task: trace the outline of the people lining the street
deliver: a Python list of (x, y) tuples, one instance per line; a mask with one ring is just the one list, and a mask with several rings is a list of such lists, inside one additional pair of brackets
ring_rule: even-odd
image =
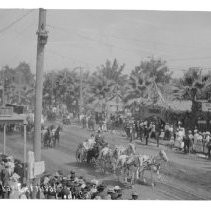
[[(210, 135), (209, 131), (204, 132), (200, 132), (196, 126), (194, 130), (186, 130), (183, 125), (183, 124), (180, 120), (176, 123), (167, 123), (169, 122), (164, 123), (163, 121), (158, 121), (159, 123), (153, 121), (136, 119), (132, 117), (126, 117), (120, 119), (124, 119), (123, 127), (129, 142), (133, 142), (135, 140), (139, 140), (147, 145), (149, 144), (149, 140), (156, 140), (158, 148), (160, 144), (160, 140), (168, 141), (170, 143), (168, 144), (172, 149), (175, 147), (180, 148), (178, 149), (186, 154), (199, 152), (204, 153), (208, 155), (210, 154), (210, 148), (209, 144), (210, 140)], [(99, 125), (100, 125), (98, 130), (102, 133), (108, 130), (107, 126), (107, 122), (108, 122), (106, 118), (99, 118)], [(111, 119), (116, 122), (115, 119), (116, 115), (111, 115)], [(95, 137), (96, 141), (103, 140), (96, 135)]]

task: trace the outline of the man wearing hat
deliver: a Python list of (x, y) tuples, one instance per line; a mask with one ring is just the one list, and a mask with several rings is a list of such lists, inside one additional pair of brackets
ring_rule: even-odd
[(132, 192), (132, 193), (131, 197), (132, 195), (131, 200), (138, 200), (138, 193), (134, 192)]
[(65, 185), (64, 185), (62, 190), (61, 191), (61, 198), (64, 199), (72, 199), (72, 195), (70, 189), (71, 188), (69, 188)]
[(76, 176), (75, 171), (71, 170), (69, 176), (68, 174), (68, 179), (72, 180), (70, 181), (75, 181), (76, 180)]
[(146, 141), (146, 143), (144, 144), (148, 145), (148, 141), (151, 129), (151, 126), (148, 127), (148, 122), (146, 121), (144, 125), (144, 134)]
[(184, 138), (184, 153), (189, 153), (190, 151), (190, 146), (191, 142), (193, 139), (192, 131), (190, 130), (189, 129), (188, 133)]
[(97, 192), (98, 190), (97, 196), (100, 196), (101, 198), (101, 199), (105, 200), (107, 196), (107, 192), (106, 194), (105, 189), (106, 187), (102, 184), (98, 186), (97, 187)]
[(118, 193), (114, 191), (115, 192), (111, 193), (111, 200), (117, 200), (118, 196)]
[(114, 189), (114, 193), (113, 198), (115, 198), (115, 200), (121, 200), (122, 198), (122, 190), (119, 186), (115, 186)]

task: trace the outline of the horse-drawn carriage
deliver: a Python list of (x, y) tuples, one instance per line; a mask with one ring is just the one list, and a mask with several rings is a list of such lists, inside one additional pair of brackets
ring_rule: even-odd
[(60, 132), (62, 129), (62, 127), (60, 125), (56, 128), (52, 125), (48, 127), (43, 129), (42, 132), (42, 138), (43, 146), (46, 148), (55, 148), (56, 144), (59, 144), (60, 138)]
[(95, 167), (97, 166), (97, 160), (99, 156), (100, 150), (108, 143), (104, 142), (103, 137), (97, 138), (97, 142), (96, 140), (93, 135), (92, 138), (88, 139), (85, 141), (79, 144), (77, 149), (76, 152), (76, 161), (79, 163), (85, 163), (90, 164)]
[(99, 169), (104, 173), (109, 172), (107, 173), (112, 173), (119, 177), (118, 179), (123, 176), (125, 181), (129, 178), (132, 185), (137, 179), (142, 178), (145, 182), (144, 175), (144, 171), (151, 171), (151, 179), (153, 185), (154, 183), (152, 179), (152, 174), (155, 173), (159, 176), (159, 172), (162, 161), (166, 162), (168, 159), (164, 151), (160, 151), (158, 155), (154, 156), (150, 156), (141, 154), (137, 154), (135, 150), (135, 144), (130, 143), (126, 146), (118, 145), (109, 145), (107, 144), (99, 146), (100, 145), (96, 143), (89, 147), (85, 144), (89, 141), (85, 141), (79, 145), (76, 151), (76, 158), (77, 162), (82, 163), (87, 163), (92, 164), (95, 168)]
[(77, 149), (76, 152), (76, 161), (79, 163), (85, 163), (90, 164), (95, 167), (100, 169), (101, 171), (106, 172), (113, 172), (115, 167), (116, 160), (117, 160), (119, 155), (122, 154), (122, 150), (128, 154), (135, 154), (135, 148), (134, 144), (130, 144), (126, 147), (125, 147), (118, 145), (110, 145), (106, 142), (104, 141), (102, 137), (96, 139), (96, 141), (93, 139), (89, 139), (84, 142), (79, 144)]

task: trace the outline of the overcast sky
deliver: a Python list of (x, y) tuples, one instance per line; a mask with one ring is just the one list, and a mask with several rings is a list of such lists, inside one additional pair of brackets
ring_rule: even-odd
[[(204, 67), (206, 71), (211, 69), (211, 12), (178, 12), (156, 11), (136, 11), (94, 10), (47, 10), (47, 29), (49, 32), (49, 37), (45, 53), (45, 71), (49, 71), (53, 69), (72, 68), (80, 65), (92, 71), (99, 65), (105, 63), (105, 59), (112, 59), (116, 58), (120, 64), (125, 63), (126, 65), (125, 72), (129, 72), (144, 59), (150, 56), (159, 57), (167, 61), (167, 65), (173, 71), (175, 76), (182, 76), (182, 70), (192, 66)], [(6, 10), (0, 9), (0, 67), (7, 65), (14, 67), (21, 61), (25, 61), (30, 64), (33, 72), (35, 72), (36, 52), (36, 34), (38, 22), (38, 10), (34, 10), (18, 22), (10, 27), (6, 29), (5, 28), (17, 19), (30, 11), (28, 10)]]

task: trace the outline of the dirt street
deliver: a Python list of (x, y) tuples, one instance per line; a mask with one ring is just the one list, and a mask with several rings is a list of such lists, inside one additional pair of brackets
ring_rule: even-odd
[[(73, 169), (78, 174), (91, 179), (95, 178), (101, 180), (108, 185), (119, 185), (124, 188), (124, 193), (123, 198), (128, 199), (130, 198), (131, 191), (135, 189), (139, 194), (139, 199), (144, 200), (198, 200), (211, 199), (211, 161), (201, 158), (196, 155), (185, 155), (181, 153), (173, 151), (170, 149), (161, 145), (159, 149), (153, 144), (146, 146), (137, 140), (136, 146), (139, 154), (149, 154), (154, 155), (158, 153), (161, 148), (165, 150), (170, 161), (161, 171), (162, 181), (156, 180), (156, 185), (154, 189), (150, 185), (137, 184), (131, 189), (126, 187), (119, 182), (116, 176), (109, 174), (104, 175), (93, 168), (82, 164), (78, 164), (75, 159), (75, 152), (78, 144), (83, 141), (90, 135), (90, 132), (77, 126), (71, 125), (73, 126), (65, 126), (61, 135), (60, 145), (59, 145), (54, 149), (42, 149), (42, 158), (46, 163), (46, 167), (47, 171), (53, 171), (62, 170), (66, 172)], [(14, 154), (19, 159), (23, 160), (23, 139), (19, 134), (14, 136), (7, 136), (7, 154)], [(124, 137), (121, 137), (114, 134), (109, 134), (105, 134), (105, 139), (111, 144), (120, 144), (124, 145), (128, 144), (128, 140)], [(3, 136), (1, 132), (0, 137), (0, 152), (3, 152)], [(27, 149), (32, 150), (32, 142), (28, 141)]]

